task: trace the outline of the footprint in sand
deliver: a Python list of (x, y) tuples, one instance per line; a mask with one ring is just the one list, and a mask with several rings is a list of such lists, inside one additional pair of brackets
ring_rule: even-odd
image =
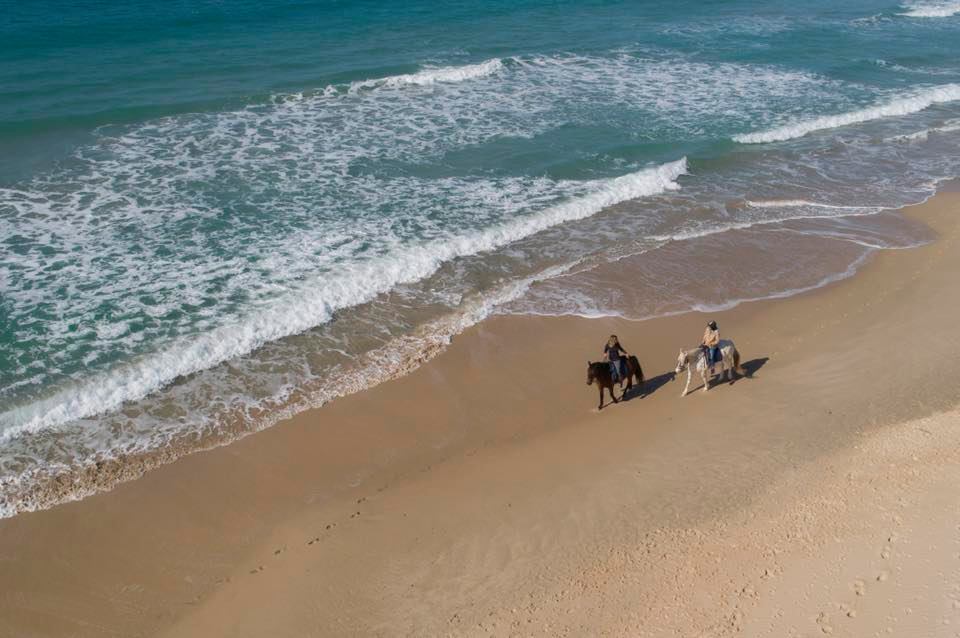
[(815, 622), (820, 626), (821, 631), (826, 634), (830, 634), (833, 632), (833, 628), (830, 624), (828, 615), (824, 612), (820, 612)]
[(856, 611), (851, 608), (850, 606), (845, 603), (839, 603), (838, 606), (839, 611), (846, 616), (852, 618), (856, 616)]
[(286, 551), (286, 546), (284, 546), (275, 550), (274, 549), (273, 555), (277, 556)]
[(861, 580), (856, 580), (853, 584), (853, 590), (857, 596), (864, 596), (866, 592), (865, 582)]
[(260, 572), (264, 571), (264, 567), (261, 565), (254, 569), (249, 572), (251, 574), (256, 574)]
[(320, 539), (319, 537), (315, 537), (309, 540), (308, 540), (306, 544), (308, 545), (312, 545), (320, 541)]

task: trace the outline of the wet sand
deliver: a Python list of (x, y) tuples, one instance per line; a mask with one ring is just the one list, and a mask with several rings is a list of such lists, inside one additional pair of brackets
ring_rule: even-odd
[[(695, 313), (641, 322), (606, 319), (497, 317), (466, 331), (448, 350), (411, 375), (332, 403), (226, 447), (188, 457), (87, 500), (0, 521), (0, 636), (153, 635), (188, 636), (421, 635), (837, 635), (956, 635), (960, 622), (957, 559), (956, 462), (960, 359), (956, 273), (960, 271), (960, 193), (945, 192), (906, 213), (930, 225), (940, 236), (928, 247), (879, 253), (854, 278), (791, 299), (754, 302), (711, 316), (738, 346), (753, 377), (680, 399), (682, 380), (671, 381), (677, 350), (695, 344), (708, 317)], [(644, 393), (598, 412), (596, 388), (585, 387), (585, 366), (612, 332), (640, 359), (649, 380)]]

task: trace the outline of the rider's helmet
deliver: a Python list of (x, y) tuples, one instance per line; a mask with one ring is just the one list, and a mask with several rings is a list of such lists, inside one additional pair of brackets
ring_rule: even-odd
[(712, 330), (717, 330), (718, 328), (716, 321), (711, 321), (708, 323), (708, 327)]

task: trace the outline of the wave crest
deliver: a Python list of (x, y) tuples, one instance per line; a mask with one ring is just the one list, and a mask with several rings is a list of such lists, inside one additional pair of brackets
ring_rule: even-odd
[(909, 17), (929, 18), (944, 17), (949, 17), (960, 13), (960, 0), (946, 0), (948, 1), (909, 4), (903, 7), (908, 10), (899, 15)]
[(808, 121), (793, 123), (765, 131), (736, 135), (732, 139), (738, 143), (751, 144), (784, 141), (801, 137), (816, 131), (841, 127), (883, 118), (912, 114), (926, 109), (935, 104), (960, 100), (960, 84), (948, 84), (921, 90), (909, 95), (902, 96), (880, 105), (835, 115), (825, 116)]
[(348, 93), (355, 93), (359, 91), (380, 88), (395, 88), (405, 86), (428, 86), (438, 83), (454, 83), (489, 76), (503, 69), (504, 65), (502, 60), (495, 58), (479, 63), (470, 65), (429, 68), (413, 73), (352, 82), (348, 89)]

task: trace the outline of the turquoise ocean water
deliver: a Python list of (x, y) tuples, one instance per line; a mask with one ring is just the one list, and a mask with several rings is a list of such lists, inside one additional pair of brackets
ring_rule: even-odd
[[(466, 327), (493, 313), (651, 316), (803, 291), (850, 274), (874, 251), (912, 246), (930, 239), (926, 230), (885, 211), (929, 197), (939, 180), (960, 175), (960, 2), (954, 0), (811, 2), (541, 2), (276, 2), (272, 1), (74, 2), (0, 2), (0, 375), (0, 516), (81, 496), (110, 481), (87, 479), (103, 461), (167, 459), (265, 427), (286, 415), (408, 371)], [(633, 284), (625, 287), (610, 265), (636, 262)], [(60, 476), (58, 491), (43, 488)]]

